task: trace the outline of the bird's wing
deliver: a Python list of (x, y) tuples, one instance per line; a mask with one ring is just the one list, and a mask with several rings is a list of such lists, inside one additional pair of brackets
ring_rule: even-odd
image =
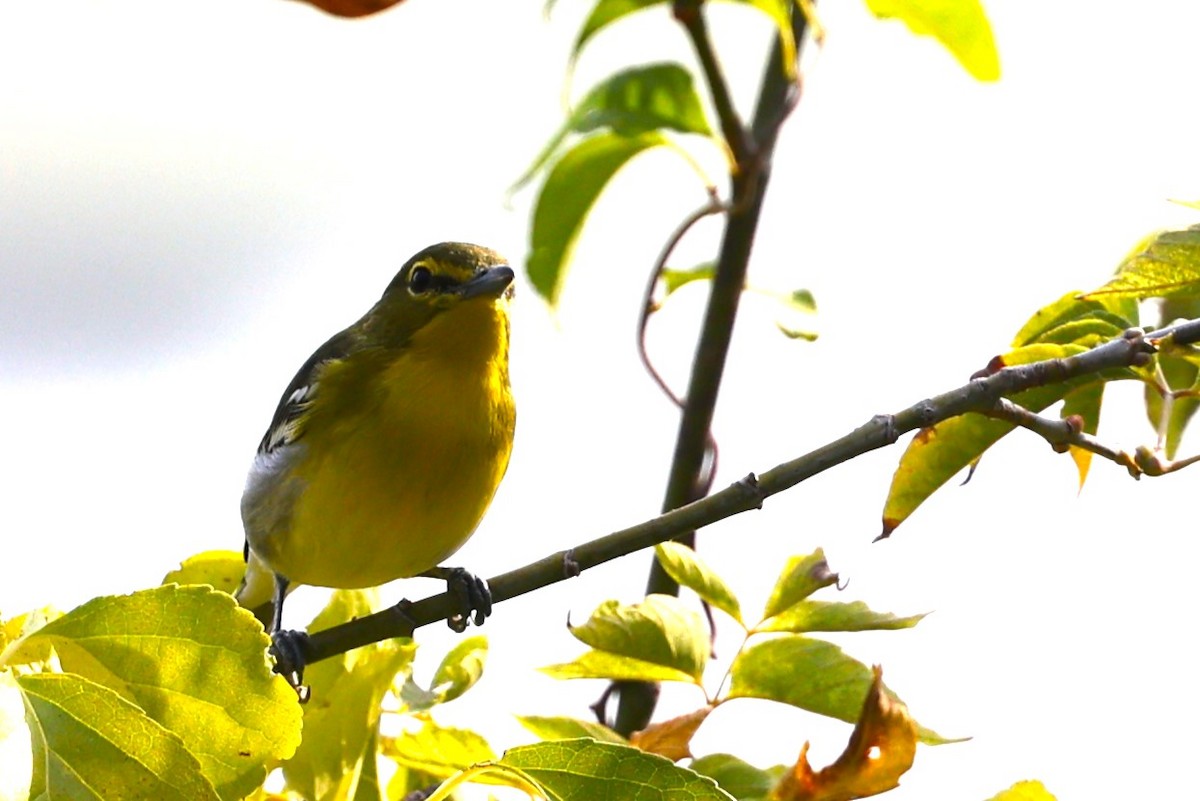
[(270, 424), (258, 447), (258, 454), (268, 454), (276, 449), (294, 442), (303, 435), (303, 422), (306, 411), (310, 408), (318, 390), (320, 373), (327, 364), (338, 361), (351, 352), (355, 337), (348, 329), (335, 335), (318, 348), (301, 367), (282, 394)]

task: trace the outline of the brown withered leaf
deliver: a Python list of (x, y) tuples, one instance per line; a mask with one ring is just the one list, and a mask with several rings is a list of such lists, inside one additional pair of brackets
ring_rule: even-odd
[(834, 763), (818, 772), (813, 771), (806, 756), (810, 744), (806, 742), (793, 769), (785, 774), (770, 796), (776, 801), (849, 801), (878, 794), (897, 787), (900, 776), (910, 768), (914, 760), (917, 741), (917, 727), (904, 704), (888, 695), (883, 689), (881, 667), (874, 666), (874, 679), (864, 702), (862, 713), (845, 751)]
[(678, 761), (685, 758), (691, 758), (690, 745), (691, 739), (712, 710), (713, 706), (706, 706), (684, 715), (659, 723), (653, 724), (642, 730), (633, 734), (630, 739), (631, 744), (647, 752), (657, 754), (673, 761)]
[(333, 15), (350, 18), (366, 16), (387, 9), (403, 0), (303, 0)]

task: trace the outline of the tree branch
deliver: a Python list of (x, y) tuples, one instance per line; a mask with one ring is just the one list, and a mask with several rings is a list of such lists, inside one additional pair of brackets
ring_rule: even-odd
[[(701, 481), (710, 441), (711, 423), (747, 269), (749, 257), (769, 179), (770, 161), (778, 129), (794, 106), (796, 97), (782, 65), (783, 49), (777, 36), (769, 55), (750, 133), (757, 144), (752, 158), (739, 164), (734, 174), (726, 224), (686, 394), (662, 508), (664, 512), (703, 497), (711, 483), (711, 470), (707, 481)], [(652, 562), (647, 587), (647, 593), (677, 593), (678, 587), (656, 562)], [(731, 108), (716, 101), (718, 93), (714, 88), (714, 103), (722, 120), (722, 131), (731, 125), (742, 126)], [(708, 39), (693, 37), (701, 62), (707, 61), (720, 73)], [(793, 13), (795, 40), (802, 41), (805, 25), (803, 14)], [(677, 538), (691, 544), (695, 539), (685, 530)]]
[(719, 65), (715, 50), (712, 45), (702, 7), (705, 0), (674, 0), (673, 15), (689, 35), (711, 94), (723, 136), (728, 145), (735, 164), (744, 165), (751, 159), (756, 146), (737, 113), (724, 74)]
[[(556, 552), (528, 565), (489, 579), (494, 602), (498, 603), (575, 576), (582, 571), (746, 511), (760, 508), (766, 499), (832, 467), (873, 450), (894, 444), (901, 435), (968, 412), (987, 413), (1006, 395), (1112, 369), (1145, 364), (1155, 351), (1154, 343), (1172, 334), (1179, 343), (1200, 341), (1200, 320), (1195, 320), (1147, 334), (1134, 330), (1085, 352), (1070, 357), (1003, 368), (989, 375), (972, 378), (967, 384), (916, 403), (893, 415), (878, 415), (838, 439), (756, 476), (751, 474), (719, 492), (641, 523), (583, 544), (571, 550)], [(415, 628), (449, 618), (458, 611), (458, 601), (447, 592), (411, 604), (405, 603), (315, 634), (300, 637), (297, 645), (308, 664), (374, 642), (393, 637), (411, 636)], [(1199, 457), (1174, 464), (1198, 462)]]
[[(745, 285), (748, 262), (770, 176), (770, 160), (780, 127), (794, 106), (798, 96), (783, 65), (783, 49), (780, 37), (776, 36), (766, 65), (754, 115), (749, 131), (738, 117), (707, 32), (701, 0), (675, 0), (675, 15), (688, 33), (701, 64), (723, 132), (735, 162), (731, 172), (731, 192), (725, 227), (682, 412), (662, 509), (668, 511), (698, 499), (709, 493), (716, 470), (716, 444), (711, 433), (711, 423), (741, 295)], [(613, 728), (625, 735), (644, 728), (653, 713), (657, 693), (645, 683), (623, 683)], [(653, 560), (647, 583), (647, 593), (678, 594), (678, 584)], [(807, 19), (793, 6), (792, 21), (795, 42), (802, 42)], [(673, 538), (694, 546), (694, 531), (683, 530)]]

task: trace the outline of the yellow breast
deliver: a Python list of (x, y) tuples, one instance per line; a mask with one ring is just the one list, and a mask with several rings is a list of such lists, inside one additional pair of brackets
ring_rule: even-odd
[(289, 530), (272, 535), (267, 556), (273, 569), (297, 583), (344, 588), (372, 586), (434, 568), (460, 548), (477, 527), (505, 472), (511, 452), (515, 415), (508, 377), (508, 325), (504, 302), (470, 302), (434, 319), (401, 348), (362, 352), (357, 359), (334, 363), (319, 377), (319, 392), (339, 413), (337, 419), (319, 419), (316, 406), (305, 435), (306, 456), (294, 469), (302, 487), (292, 511)]

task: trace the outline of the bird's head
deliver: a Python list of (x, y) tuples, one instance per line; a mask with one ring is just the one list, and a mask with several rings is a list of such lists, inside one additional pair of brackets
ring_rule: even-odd
[(512, 284), (514, 272), (503, 257), (490, 249), (466, 243), (444, 242), (426, 248), (411, 257), (400, 269), (368, 316), (373, 324), (386, 330), (377, 332), (390, 341), (405, 341), (436, 318), (443, 316), (454, 317), (456, 309), (475, 304), (489, 304), (505, 310), (513, 292)]

